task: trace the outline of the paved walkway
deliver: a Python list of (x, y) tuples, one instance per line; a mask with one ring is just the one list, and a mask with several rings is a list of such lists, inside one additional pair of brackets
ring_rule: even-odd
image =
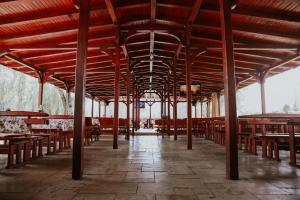
[(187, 151), (184, 137), (177, 141), (167, 137), (163, 139), (156, 136), (137, 136), (129, 142), (120, 139), (119, 150), (112, 150), (111, 138), (103, 138), (98, 142), (86, 147), (85, 156), (86, 167), (84, 179), (80, 181), (71, 181), (71, 152), (67, 151), (38, 160), (20, 169), (0, 170), (0, 199), (62, 199), (129, 200), (198, 200), (212, 199), (245, 200), (252, 199), (273, 200), (300, 199), (300, 170), (289, 167), (286, 161), (278, 162), (261, 159), (260, 156), (251, 156), (240, 152), (240, 181), (230, 181), (225, 179), (225, 156), (223, 147), (198, 138), (194, 138), (194, 150)]

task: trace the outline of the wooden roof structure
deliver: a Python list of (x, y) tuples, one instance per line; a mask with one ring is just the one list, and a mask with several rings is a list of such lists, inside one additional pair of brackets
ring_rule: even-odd
[[(265, 78), (300, 65), (300, 36), (300, 2), (292, 0), (170, 0), (69, 0), (0, 0), (0, 63), (8, 67), (30, 75), (39, 79), (39, 89), (38, 102), (39, 110), (42, 111), (43, 99), (43, 85), (47, 81), (70, 92), (73, 87), (75, 92), (74, 127), (72, 179), (81, 179), (83, 174), (83, 138), (85, 131), (85, 95), (102, 100), (114, 99), (113, 140), (113, 148), (118, 149), (119, 121), (119, 96), (126, 96), (127, 113), (126, 132), (126, 139), (129, 140), (130, 124), (130, 95), (132, 95), (132, 134), (139, 123), (139, 104), (142, 93), (149, 90), (157, 93), (161, 99), (161, 110), (166, 115), (166, 104), (168, 100), (168, 119), (170, 115), (170, 91), (174, 97), (172, 105), (177, 105), (178, 85), (186, 85), (187, 118), (186, 123), (187, 149), (192, 149), (192, 97), (191, 84), (201, 84), (201, 97), (214, 93), (216, 99), (214, 107), (218, 111), (220, 92), (224, 90), (225, 117), (226, 177), (235, 180), (239, 178), (238, 163), (237, 135), (236, 88), (241, 88), (257, 81), (260, 82), (262, 113), (266, 114), (264, 84)], [(173, 106), (174, 140), (177, 140), (177, 106)]]
[[(161, 91), (164, 84), (171, 83), (173, 79), (168, 79), (175, 62), (177, 70), (179, 84), (185, 84), (185, 49), (188, 36), (190, 40), (191, 83), (201, 84), (203, 96), (224, 89), (223, 80), (222, 45), (219, 5), (218, 0), (188, 0), (184, 1), (172, 0), (91, 0), (88, 41), (87, 75), (86, 90), (89, 95), (107, 100), (114, 96), (113, 88), (114, 72), (113, 55), (116, 44), (122, 47), (120, 63), (121, 76), (120, 89), (120, 96), (126, 96), (126, 84), (133, 85), (133, 80), (140, 91), (147, 90)], [(77, 0), (0, 0), (0, 63), (10, 68), (35, 77), (44, 76), (51, 83), (61, 88), (74, 87), (75, 79), (76, 54), (79, 13)], [(300, 45), (300, 3), (293, 0), (234, 0), (232, 4), (232, 25), (236, 81), (239, 88), (246, 86), (257, 81), (258, 74), (273, 75), (300, 65), (299, 49)], [(126, 78), (126, 71), (128, 67), (133, 78), (128, 82)]]

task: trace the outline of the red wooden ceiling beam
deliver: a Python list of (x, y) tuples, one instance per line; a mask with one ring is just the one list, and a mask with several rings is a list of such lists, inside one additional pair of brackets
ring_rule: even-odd
[(193, 7), (187, 22), (188, 25), (192, 25), (194, 22), (199, 13), (201, 5), (203, 1), (204, 0), (196, 0), (196, 1)]
[(118, 24), (118, 22), (116, 14), (112, 3), (111, 0), (105, 0), (105, 3), (109, 14), (112, 20), (113, 24), (116, 24), (114, 25)]
[(20, 58), (16, 56), (12, 55), (8, 53), (9, 54), (5, 54), (4, 57), (17, 63), (23, 66), (33, 70), (36, 72), (38, 72), (42, 71), (42, 69), (35, 66), (29, 63), (24, 61)]
[[(34, 15), (30, 12), (26, 13), (27, 12), (22, 13), (23, 15), (14, 16), (14, 17), (7, 15), (6, 17), (2, 17), (0, 21), (0, 26), (5, 25), (9, 25), (19, 23), (30, 23), (34, 22), (35, 23), (39, 21), (37, 20), (50, 19), (56, 17), (68, 17), (73, 14), (78, 14), (78, 10), (74, 7), (73, 9), (65, 10), (60, 9), (52, 10), (48, 11), (50, 12), (44, 12), (40, 10), (36, 10), (36, 12), (43, 13), (43, 15)], [(105, 12), (106, 10), (106, 8), (101, 4), (97, 4), (91, 8), (91, 11)]]
[(270, 72), (270, 71), (283, 66), (289, 63), (290, 62), (297, 60), (300, 58), (300, 54), (297, 52), (296, 54), (285, 59), (278, 63), (276, 63), (268, 67), (265, 71), (266, 75)]

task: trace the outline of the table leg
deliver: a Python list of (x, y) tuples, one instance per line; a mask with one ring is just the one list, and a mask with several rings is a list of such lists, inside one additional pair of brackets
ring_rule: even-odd
[(53, 152), (56, 153), (57, 149), (57, 136), (55, 135), (53, 139)]
[(8, 155), (7, 165), (6, 168), (8, 168), (8, 169), (12, 167), (14, 159), (15, 145), (11, 144), (9, 144)]
[(278, 141), (274, 141), (274, 158), (276, 161), (280, 161), (279, 154), (279, 152)]
[(38, 142), (38, 146), (39, 144), (38, 149), (38, 157), (43, 157), (43, 145), (44, 139), (40, 139)]
[(293, 125), (289, 125), (289, 141), (290, 157), (290, 165), (296, 165), (296, 147), (294, 133), (294, 127)]
[(265, 158), (267, 157), (267, 143), (265, 139), (262, 139), (262, 157)]
[(257, 155), (257, 150), (256, 139), (257, 138), (253, 137), (252, 142), (252, 153), (255, 155)]
[(32, 150), (32, 159), (36, 159), (37, 155), (37, 141), (35, 140), (31, 142), (33, 143)]
[(245, 136), (244, 140), (244, 144), (245, 146), (244, 151), (247, 152), (248, 148), (248, 138), (250, 137), (246, 136)]
[(274, 158), (273, 157), (273, 151), (272, 146), (272, 142), (270, 139), (268, 142), (268, 153), (267, 157), (270, 159)]
[(238, 149), (241, 150), (242, 150), (241, 141), (241, 135), (238, 135)]
[(22, 149), (22, 145), (21, 144), (17, 144), (16, 147), (16, 164), (20, 164), (21, 162), (21, 157)]
[(248, 141), (248, 153), (252, 154), (250, 153), (252, 153), (252, 138), (253, 137), (249, 136)]
[(23, 157), (24, 162), (28, 161), (30, 158), (30, 142), (28, 142), (24, 144), (24, 148)]
[(59, 151), (62, 151), (63, 147), (63, 138), (61, 134), (59, 134)]
[(49, 155), (51, 151), (51, 136), (48, 136), (47, 139), (47, 155)]

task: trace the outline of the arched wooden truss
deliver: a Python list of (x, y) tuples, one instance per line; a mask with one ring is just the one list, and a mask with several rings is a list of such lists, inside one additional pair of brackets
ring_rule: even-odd
[[(202, 91), (204, 96), (214, 91), (219, 91), (223, 88), (221, 33), (218, 1), (214, 0), (181, 1), (171, 0), (139, 0), (118, 1), (110, 0), (92, 0), (90, 10), (88, 62), (87, 69), (87, 93), (92, 96), (107, 99), (113, 97), (114, 66), (112, 62), (112, 56), (116, 43), (122, 46), (121, 59), (121, 96), (126, 96), (126, 65), (130, 64), (130, 69), (140, 90), (149, 89), (149, 76), (153, 76), (151, 85), (152, 89), (160, 91), (172, 68), (168, 67), (176, 58), (179, 83), (185, 84), (185, 50), (187, 32), (190, 32), (192, 59), (191, 63), (192, 83), (201, 83), (203, 87)], [(75, 86), (76, 43), (79, 11), (76, 1), (68, 0), (51, 1), (37, 0), (33, 1), (25, 0), (5, 0), (0, 2), (0, 63), (11, 68), (36, 77), (43, 73), (47, 74), (47, 81), (65, 89), (66, 85)], [(232, 27), (233, 31), (236, 78), (239, 87), (243, 87), (257, 81), (257, 77), (260, 72), (272, 75), (299, 65), (299, 21), (298, 2), (291, 0), (282, 1), (274, 0), (257, 0), (251, 1), (241, 0), (232, 2)], [(149, 71), (149, 64), (153, 65), (153, 72)], [(168, 82), (172, 85), (172, 79)]]

